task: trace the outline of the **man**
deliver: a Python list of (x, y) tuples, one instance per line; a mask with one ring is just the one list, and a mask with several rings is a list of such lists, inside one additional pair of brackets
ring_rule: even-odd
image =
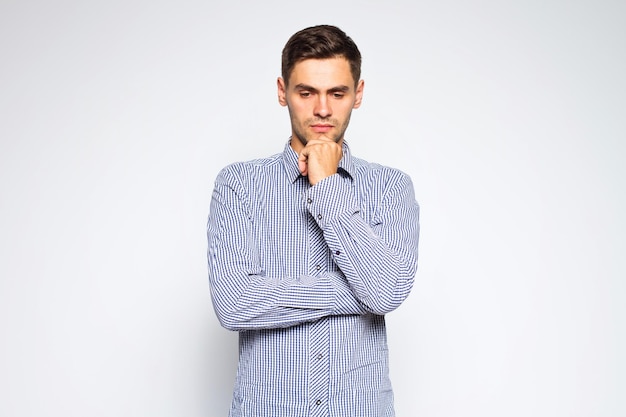
[(239, 361), (230, 417), (292, 417), (311, 416), (394, 417), (392, 388), (388, 375), (388, 355), (384, 315), (398, 307), (410, 293), (417, 266), (418, 222), (419, 211), (409, 177), (398, 170), (372, 164), (352, 156), (344, 138), (352, 110), (361, 105), (364, 83), (360, 78), (361, 55), (355, 43), (339, 28), (324, 25), (305, 29), (291, 36), (282, 53), (282, 76), (278, 80), (278, 102), (289, 110), (292, 132), (283, 152), (268, 158), (233, 164), (220, 171), (215, 183), (208, 224), (208, 254), (211, 295), (218, 320), (227, 329), (239, 332)]

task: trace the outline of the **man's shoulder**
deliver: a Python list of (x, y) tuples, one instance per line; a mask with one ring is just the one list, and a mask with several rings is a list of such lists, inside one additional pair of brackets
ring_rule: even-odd
[(387, 179), (394, 178), (400, 180), (410, 180), (409, 175), (400, 169), (375, 162), (372, 162), (353, 156), (352, 159), (356, 177), (364, 179), (369, 178)]
[(234, 162), (227, 165), (220, 170), (218, 177), (229, 177), (234, 176), (239, 177), (252, 175), (259, 170), (267, 169), (271, 169), (280, 163), (282, 154), (279, 153), (266, 157)]

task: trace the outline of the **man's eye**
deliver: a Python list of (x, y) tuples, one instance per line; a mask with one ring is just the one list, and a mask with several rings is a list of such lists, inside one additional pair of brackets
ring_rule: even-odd
[(300, 96), (304, 98), (310, 97), (311, 93), (307, 91), (302, 91), (301, 93), (300, 91)]
[(344, 97), (344, 93), (343, 93), (335, 92), (337, 93), (333, 93), (333, 97), (337, 99), (343, 98)]

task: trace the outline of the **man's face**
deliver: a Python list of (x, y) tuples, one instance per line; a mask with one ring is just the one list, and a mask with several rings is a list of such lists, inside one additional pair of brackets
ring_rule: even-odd
[(292, 137), (291, 146), (298, 153), (312, 139), (321, 139), (330, 140), (340, 143), (348, 126), (352, 110), (360, 106), (362, 98), (364, 84), (362, 80), (355, 84), (350, 68), (349, 62), (343, 57), (325, 59), (308, 59), (297, 63), (294, 67), (287, 84), (282, 78), (278, 78), (278, 96), (280, 104), (288, 107), (292, 128)]

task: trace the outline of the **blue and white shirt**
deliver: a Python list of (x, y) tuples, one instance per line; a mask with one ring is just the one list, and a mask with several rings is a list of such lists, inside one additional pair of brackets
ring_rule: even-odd
[(216, 178), (207, 228), (209, 277), (213, 305), (221, 325), (227, 329), (239, 332), (239, 363), (230, 413), (230, 417), (394, 417), (392, 389), (388, 374), (388, 353), (384, 315), (398, 307), (410, 293), (417, 267), (419, 226), (419, 211), (410, 178), (400, 171), (352, 157), (345, 141), (338, 172), (313, 186), (298, 171), (297, 155), (287, 142), (283, 152), (268, 158), (232, 164), (223, 169)]

